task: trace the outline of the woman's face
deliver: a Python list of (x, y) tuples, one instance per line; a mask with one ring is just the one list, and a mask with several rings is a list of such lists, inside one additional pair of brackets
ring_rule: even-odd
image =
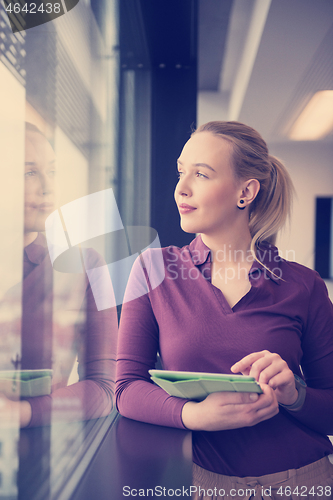
[(175, 190), (175, 198), (181, 217), (181, 227), (185, 232), (206, 234), (211, 236), (216, 235), (232, 226), (235, 219), (240, 213), (237, 207), (241, 194), (240, 183), (234, 177), (231, 164), (232, 145), (227, 141), (208, 132), (200, 132), (193, 135), (185, 145), (178, 160), (179, 180)]
[(25, 232), (37, 232), (45, 230), (45, 221), (47, 217), (54, 209), (54, 187), (55, 165), (55, 154), (49, 142), (40, 134), (36, 132), (26, 131), (25, 156), (25, 193), (24, 216), (24, 228)]

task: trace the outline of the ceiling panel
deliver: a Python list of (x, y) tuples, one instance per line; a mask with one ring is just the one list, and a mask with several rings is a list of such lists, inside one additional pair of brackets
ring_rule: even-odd
[(249, 124), (260, 131), (269, 141), (282, 141), (285, 137), (284, 131), (287, 124), (295, 117), (295, 113), (308, 97), (323, 86), (332, 85), (332, 67), (333, 63), (332, 50), (333, 2), (319, 0), (272, 0), (266, 23), (252, 73), (239, 117), (239, 120)]
[(241, 98), (241, 107), (237, 119), (253, 126), (271, 142), (287, 141), (287, 131), (305, 104), (317, 90), (333, 89), (333, 1), (319, 0), (236, 0), (232, 2), (208, 0), (199, 0), (199, 69), (199, 111), (206, 108), (205, 121), (211, 116), (215, 119), (230, 119), (230, 97), (235, 91), (235, 76), (241, 64), (245, 49), (246, 33), (250, 31), (254, 11), (269, 5), (268, 14), (245, 94)]
[(227, 0), (220, 1), (212, 0), (199, 0), (198, 23), (198, 62), (199, 66), (198, 79), (198, 90), (209, 91), (216, 91), (219, 89), (221, 68), (223, 63), (227, 33), (233, 0)]

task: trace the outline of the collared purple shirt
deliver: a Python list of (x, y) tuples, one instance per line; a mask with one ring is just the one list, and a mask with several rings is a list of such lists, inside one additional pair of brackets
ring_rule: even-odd
[[(215, 432), (193, 432), (193, 460), (200, 466), (217, 473), (239, 476), (257, 476), (303, 466), (332, 453), (333, 448), (326, 434), (333, 434), (333, 309), (324, 283), (317, 273), (298, 264), (281, 259), (275, 247), (263, 244), (258, 255), (264, 265), (254, 262), (249, 273), (251, 288), (232, 309), (220, 289), (211, 284), (211, 268), (210, 251), (199, 236), (184, 248), (170, 247), (162, 249), (166, 276), (159, 286), (140, 296), (140, 291), (147, 285), (142, 282), (142, 261), (138, 259), (132, 271), (127, 293), (138, 298), (124, 303), (120, 323), (117, 370), (116, 401), (120, 413), (130, 418), (156, 424), (182, 428), (181, 412), (186, 400), (169, 396), (160, 388), (150, 382), (148, 370), (154, 367), (158, 351), (164, 369), (221, 373), (229, 373), (233, 364), (250, 353), (265, 350), (280, 354), (295, 374), (302, 376), (301, 367), (308, 386), (305, 404), (299, 412), (289, 412), (282, 408), (276, 416), (251, 427)], [(143, 253), (146, 279), (153, 275), (157, 249)]]

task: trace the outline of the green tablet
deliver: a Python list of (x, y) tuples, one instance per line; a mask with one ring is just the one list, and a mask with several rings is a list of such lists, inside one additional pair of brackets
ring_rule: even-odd
[(51, 394), (52, 369), (36, 369), (34, 370), (6, 370), (0, 371), (0, 391), (9, 397), (13, 396), (32, 397)]
[(151, 369), (149, 372), (151, 376), (151, 380), (165, 390), (169, 395), (189, 399), (200, 401), (206, 398), (210, 393), (217, 392), (254, 392), (260, 394), (262, 391), (260, 386), (253, 377), (239, 375), (212, 373), (196, 372), (157, 370)]

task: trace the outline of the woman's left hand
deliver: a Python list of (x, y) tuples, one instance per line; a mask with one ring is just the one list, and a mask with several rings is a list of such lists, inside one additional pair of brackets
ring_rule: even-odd
[(26, 401), (15, 401), (10, 399), (4, 394), (0, 392), (0, 428), (5, 427), (24, 427), (28, 425), (31, 419), (31, 405)]
[(297, 400), (298, 394), (295, 384), (294, 374), (289, 368), (286, 362), (276, 353), (272, 353), (266, 350), (253, 353), (246, 356), (232, 366), (230, 370), (234, 373), (243, 373), (241, 374), (254, 377), (259, 384), (262, 383), (269, 385), (274, 390), (279, 403), (287, 405), (291, 405)]

